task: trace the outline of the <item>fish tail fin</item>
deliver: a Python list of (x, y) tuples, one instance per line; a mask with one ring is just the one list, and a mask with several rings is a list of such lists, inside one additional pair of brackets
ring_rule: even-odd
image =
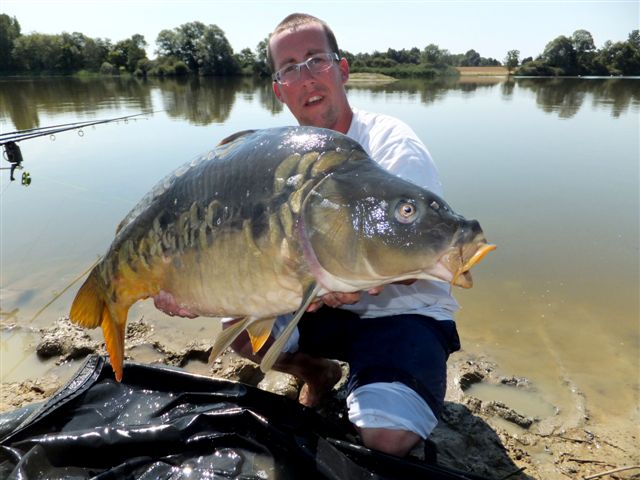
[(80, 288), (72, 304), (70, 312), (70, 320), (74, 323), (86, 328), (96, 328), (99, 324), (102, 328), (112, 367), (117, 381), (122, 379), (122, 367), (124, 355), (124, 336), (128, 307), (124, 308), (120, 306), (113, 305), (105, 300), (106, 292), (99, 275), (98, 269), (94, 268)]
[(116, 381), (120, 382), (122, 378), (124, 357), (124, 346), (126, 322), (128, 308), (118, 310), (123, 310), (114, 318), (109, 308), (105, 304), (102, 315), (101, 325), (112, 368), (114, 372)]
[(249, 324), (255, 318), (249, 317), (244, 317), (237, 322), (222, 330), (220, 334), (216, 338), (209, 357), (209, 363), (213, 362), (238, 336), (242, 331), (246, 329)]

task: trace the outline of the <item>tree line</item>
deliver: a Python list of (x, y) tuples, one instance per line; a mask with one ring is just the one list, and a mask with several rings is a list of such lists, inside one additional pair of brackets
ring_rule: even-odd
[(509, 51), (505, 59), (505, 65), (510, 71), (521, 65), (514, 73), (524, 76), (603, 76), (611, 75), (618, 76), (640, 76), (640, 32), (637, 28), (629, 34), (626, 41), (613, 42), (609, 40), (605, 42), (601, 49), (597, 49), (591, 33), (583, 29), (575, 31), (570, 37), (562, 35), (557, 37), (546, 45), (544, 51), (535, 60), (529, 57), (519, 62), (519, 51), (515, 50)]
[[(261, 41), (254, 50), (247, 48), (235, 53), (221, 28), (196, 21), (160, 31), (156, 39), (156, 59), (148, 59), (145, 49), (148, 45), (143, 35), (136, 34), (127, 39), (112, 43), (110, 39), (91, 38), (81, 33), (42, 34), (38, 33), (22, 34), (18, 19), (0, 13), (0, 74), (73, 74), (88, 72), (110, 75), (131, 74), (138, 76), (179, 76), (192, 74), (224, 76), (247, 75), (270, 76), (266, 53), (267, 38)], [(578, 30), (570, 37), (560, 36), (548, 43), (543, 53), (535, 59), (530, 57), (519, 61), (519, 50), (510, 50), (504, 60), (504, 67), (521, 75), (640, 75), (640, 34), (635, 29), (625, 42), (606, 42), (600, 50), (596, 49), (591, 34), (585, 30)], [(472, 49), (463, 54), (453, 54), (433, 43), (421, 49), (416, 47), (401, 50), (389, 49), (385, 52), (359, 53), (341, 52), (349, 61), (352, 72), (369, 72), (382, 73), (397, 77), (432, 77), (445, 74), (457, 74), (455, 67), (468, 66), (501, 66), (501, 62), (493, 58), (485, 58)]]

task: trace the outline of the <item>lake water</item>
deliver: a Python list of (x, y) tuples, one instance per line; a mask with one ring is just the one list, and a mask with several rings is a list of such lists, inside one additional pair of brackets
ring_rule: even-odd
[[(477, 218), (497, 250), (474, 270), (475, 288), (455, 293), (463, 307), (457, 319), (464, 349), (495, 358), (504, 374), (529, 377), (546, 401), (569, 414), (581, 404), (593, 420), (625, 432), (640, 420), (639, 224), (640, 79), (483, 79), (439, 82), (405, 81), (383, 86), (349, 86), (350, 103), (363, 109), (388, 113), (409, 123), (429, 148), (439, 168), (449, 204), (468, 218)], [(181, 164), (212, 148), (219, 140), (239, 130), (293, 124), (293, 117), (272, 96), (268, 82), (192, 79), (183, 81), (87, 80), (63, 79), (0, 81), (0, 132), (156, 111), (141, 119), (97, 126), (20, 143), (25, 167), (33, 181), (28, 188), (9, 180), (9, 170), (0, 170), (0, 306), (3, 322), (40, 327), (67, 313), (77, 285), (30, 324), (32, 315), (105, 252), (121, 219), (155, 182)], [(52, 369), (33, 360), (30, 342), (6, 332), (0, 340), (3, 382)], [(209, 338), (214, 330), (210, 320), (178, 320), (163, 316), (147, 301), (132, 309), (129, 319), (142, 315), (156, 323), (157, 335)]]

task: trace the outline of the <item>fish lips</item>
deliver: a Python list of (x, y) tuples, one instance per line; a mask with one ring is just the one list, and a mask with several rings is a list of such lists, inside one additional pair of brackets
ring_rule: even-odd
[(434, 269), (428, 273), (441, 280), (462, 288), (471, 288), (473, 285), (473, 280), (471, 274), (470, 269), (481, 261), (490, 252), (496, 249), (496, 245), (490, 244), (483, 238), (459, 246), (451, 247), (441, 256)]

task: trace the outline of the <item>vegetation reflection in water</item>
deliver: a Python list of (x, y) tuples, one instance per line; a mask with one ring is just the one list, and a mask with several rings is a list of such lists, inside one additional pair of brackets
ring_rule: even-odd
[[(4, 117), (20, 130), (44, 126), (39, 119), (43, 114), (52, 115), (73, 113), (84, 118), (105, 110), (122, 109), (148, 111), (160, 107), (152, 101), (154, 92), (160, 92), (161, 106), (171, 118), (184, 119), (195, 125), (205, 125), (224, 122), (229, 118), (238, 96), (256, 96), (262, 108), (274, 115), (282, 112), (283, 106), (273, 95), (270, 83), (245, 77), (238, 78), (191, 77), (182, 79), (150, 80), (131, 78), (86, 79), (68, 78), (42, 78), (0, 81), (0, 117)], [(537, 107), (547, 112), (556, 111), (561, 117), (571, 118), (583, 107), (587, 98), (591, 104), (610, 108), (612, 116), (616, 117), (627, 111), (631, 104), (640, 102), (640, 82), (636, 79), (584, 79), (548, 78), (512, 78), (508, 80), (493, 77), (467, 79), (463, 77), (459, 80), (451, 77), (433, 81), (415, 80), (402, 80), (381, 85), (347, 85), (351, 89), (367, 90), (373, 98), (389, 95), (410, 96), (427, 105), (437, 101), (454, 89), (471, 94), (480, 89), (499, 88), (505, 98), (512, 96), (517, 88), (535, 93)]]

